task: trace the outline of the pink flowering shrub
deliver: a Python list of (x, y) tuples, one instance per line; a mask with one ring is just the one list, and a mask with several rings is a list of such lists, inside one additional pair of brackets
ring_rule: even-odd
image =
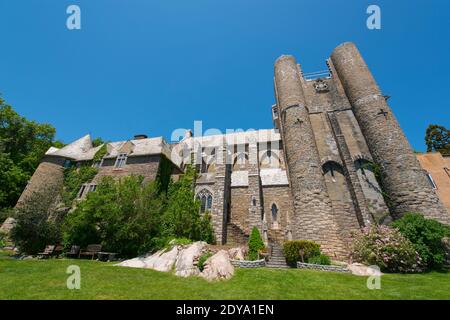
[(375, 226), (364, 228), (360, 234), (354, 235), (352, 257), (354, 261), (370, 265), (377, 265), (382, 271), (406, 273), (422, 271), (422, 260), (419, 255), (415, 250), (412, 243), (407, 239), (396, 229), (385, 226)]

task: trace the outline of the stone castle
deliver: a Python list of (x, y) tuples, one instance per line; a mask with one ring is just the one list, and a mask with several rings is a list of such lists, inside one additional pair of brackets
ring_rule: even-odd
[[(106, 154), (100, 162), (95, 163), (99, 170), (93, 181), (81, 187), (78, 197), (83, 198), (89, 192), (94, 191), (101, 177), (107, 175), (119, 177), (132, 174), (141, 174), (147, 181), (155, 179), (162, 160), (167, 159), (172, 164), (174, 176), (182, 173), (188, 163), (194, 161), (200, 174), (195, 184), (195, 192), (201, 203), (201, 212), (211, 212), (217, 243), (245, 243), (252, 228), (257, 227), (270, 247), (280, 246), (283, 241), (291, 239), (308, 239), (320, 243), (324, 252), (335, 258), (347, 256), (352, 231), (356, 232), (373, 223), (387, 223), (407, 212), (417, 212), (444, 223), (450, 223), (450, 216), (433, 189), (410, 146), (392, 111), (356, 47), (351, 43), (344, 43), (336, 48), (327, 62), (328, 70), (305, 75), (294, 57), (282, 55), (275, 63), (274, 77), (275, 103), (272, 107), (274, 129), (222, 134), (196, 137), (189, 130), (181, 141), (169, 144), (161, 137), (155, 138), (139, 135), (130, 140), (108, 143)], [(61, 190), (63, 182), (63, 169), (68, 161), (80, 163), (92, 160), (101, 146), (94, 148), (88, 135), (60, 149), (50, 148), (17, 203), (23, 202), (30, 193), (40, 190)], [(382, 177), (382, 189), (377, 180), (377, 174)]]

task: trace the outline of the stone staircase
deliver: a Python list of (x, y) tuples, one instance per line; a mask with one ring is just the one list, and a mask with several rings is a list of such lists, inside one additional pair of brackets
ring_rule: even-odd
[(229, 222), (228, 224), (227, 222), (227, 244), (234, 245), (247, 245), (249, 236), (245, 234), (245, 232), (237, 225), (233, 223)]
[(267, 263), (266, 262), (266, 267), (273, 268), (285, 268), (283, 269), (289, 268), (289, 267), (286, 262), (283, 252), (282, 246), (277, 242), (273, 241), (270, 245), (271, 245), (271, 254), (269, 259)]

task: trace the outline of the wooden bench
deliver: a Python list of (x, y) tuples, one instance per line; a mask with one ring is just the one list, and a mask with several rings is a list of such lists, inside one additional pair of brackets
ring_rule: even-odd
[(78, 258), (80, 254), (80, 246), (74, 245), (72, 245), (70, 251), (65, 253), (65, 256), (68, 257), (74, 257)]
[(47, 245), (44, 250), (44, 252), (38, 253), (38, 258), (42, 259), (44, 258), (48, 258), (54, 254), (56, 245)]
[(79, 256), (90, 256), (92, 260), (93, 260), (96, 255), (98, 255), (98, 252), (100, 252), (102, 248), (102, 245), (98, 244), (91, 244), (87, 246), (86, 250), (81, 250)]

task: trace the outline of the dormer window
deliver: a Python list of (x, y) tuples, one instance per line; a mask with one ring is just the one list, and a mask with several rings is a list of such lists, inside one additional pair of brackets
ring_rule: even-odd
[(125, 166), (127, 159), (127, 154), (125, 153), (120, 153), (116, 159), (115, 168), (123, 168)]

